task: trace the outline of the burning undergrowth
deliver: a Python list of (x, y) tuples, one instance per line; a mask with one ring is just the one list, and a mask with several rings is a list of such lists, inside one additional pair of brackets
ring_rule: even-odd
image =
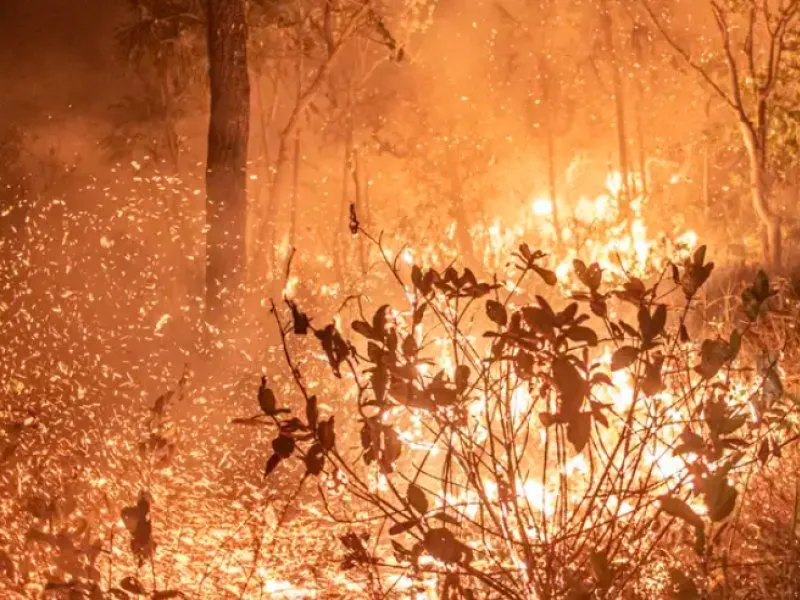
[[(713, 268), (702, 246), (680, 264), (670, 263), (652, 286), (633, 276), (616, 289), (604, 289), (602, 267), (576, 260), (573, 267), (578, 286), (567, 303), (548, 301), (535, 290), (557, 285), (557, 275), (543, 265), (546, 256), (522, 244), (513, 258), (519, 276), (513, 288), (477, 279), (470, 270), (399, 269), (397, 259), (386, 263), (408, 301), (403, 309), (385, 306), (352, 322), (353, 341), (335, 325), (310, 327), (308, 317), (290, 301), (292, 321), (284, 324), (277, 315), (289, 365), (306, 405), (305, 416), (277, 416), (274, 401), (261, 407), (278, 428), (266, 464), (267, 476), (297, 459), (305, 465), (305, 477), (318, 478), (326, 506), (337, 522), (350, 522), (354, 530), (342, 539), (347, 551), (343, 566), (365, 570), (373, 593), (435, 593), (442, 597), (591, 597), (596, 594), (670, 595), (675, 589), (714, 590), (737, 535), (746, 482), (796, 437), (796, 402), (784, 392), (776, 357), (762, 356), (749, 369), (740, 355), (742, 337), (749, 335), (750, 324), (721, 338), (692, 341), (687, 331), (686, 316)], [(319, 412), (320, 398), (308, 388), (289, 348), (289, 336), (314, 332), (336, 377), (345, 379), (350, 392), (330, 414)], [(742, 296), (744, 310), (752, 325), (773, 293), (763, 272)], [(633, 306), (634, 323), (619, 318), (619, 303)], [(360, 449), (342, 440), (357, 422)], [(524, 288), (535, 299), (529, 304), (519, 292)], [(342, 502), (345, 490), (359, 502)]]
[[(18, 244), (7, 243), (6, 288), (24, 292), (9, 300), (3, 327), (3, 586), (21, 597), (44, 590), (58, 597), (325, 597), (423, 592), (442, 596), (564, 596), (632, 590), (645, 598), (676, 586), (705, 586), (723, 568), (719, 548), (742, 535), (738, 525), (751, 474), (768, 467), (794, 433), (793, 397), (783, 391), (776, 355), (741, 353), (773, 289), (760, 275), (744, 297), (748, 323), (709, 340), (690, 339), (685, 323), (712, 268), (692, 234), (647, 229), (644, 198), (621, 210), (618, 183), (612, 174), (603, 193), (582, 203), (555, 228), (552, 204), (537, 198), (514, 222), (477, 224), (471, 234), (481, 264), (464, 270), (452, 239), (406, 246), (383, 235), (366, 244), (364, 263), (340, 281), (331, 276), (331, 257), (298, 250), (286, 274), (282, 306), (263, 305), (261, 323), (246, 336), (226, 342), (224, 368), (201, 357), (193, 335), (202, 316), (191, 279), (174, 279), (175, 272), (199, 272), (203, 215), (194, 208), (195, 188), (176, 180), (142, 176), (131, 189), (86, 187), (96, 202), (92, 211), (77, 210), (59, 199), (31, 207)], [(522, 240), (554, 250), (548, 255), (531, 250)], [(692, 560), (671, 550), (694, 547)]]

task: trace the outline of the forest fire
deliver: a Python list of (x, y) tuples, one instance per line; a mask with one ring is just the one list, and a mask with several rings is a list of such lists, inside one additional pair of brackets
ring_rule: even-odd
[[(497, 333), (487, 339), (482, 332), (483, 322), (478, 318), (476, 331), (465, 328), (465, 309), (452, 303), (462, 296), (467, 307), (486, 292), (476, 292), (477, 281), (453, 279), (446, 272), (431, 279), (433, 287), (412, 276), (399, 296), (384, 293), (391, 276), (374, 274), (371, 283), (377, 296), (409, 302), (408, 310), (397, 309), (385, 314), (385, 331), (403, 341), (404, 360), (416, 366), (416, 375), (422, 390), (436, 380), (458, 382), (468, 364), (475, 368), (483, 362), (490, 366), (484, 373), (485, 383), (469, 383), (469, 398), (463, 414), (454, 405), (432, 410), (425, 400), (418, 406), (410, 406), (396, 397), (392, 404), (381, 410), (377, 425), (396, 435), (397, 455), (390, 458), (391, 466), (380, 462), (381, 452), (388, 452), (388, 445), (373, 449), (375, 460), (384, 465), (376, 470), (374, 464), (361, 475), (367, 485), (361, 490), (353, 473), (337, 469), (320, 475), (325, 493), (352, 507), (356, 514), (369, 515), (370, 498), (397, 495), (399, 487), (389, 479), (392, 473), (417, 472), (413, 489), (424, 490), (413, 502), (425, 504), (425, 514), (440, 514), (445, 523), (458, 524), (464, 538), (464, 552), (474, 553), (469, 569), (517, 573), (526, 587), (540, 585), (525, 554), (534, 547), (551, 545), (551, 541), (580, 535), (580, 531), (596, 531), (611, 527), (631, 528), (636, 531), (651, 527), (657, 517), (659, 508), (676, 517), (693, 522), (707, 517), (709, 510), (716, 510), (695, 493), (704, 485), (693, 469), (697, 466), (714, 473), (714, 469), (725, 468), (730, 455), (717, 447), (714, 458), (702, 456), (706, 443), (713, 447), (721, 441), (705, 441), (687, 426), (712, 396), (717, 395), (724, 401), (723, 420), (731, 431), (745, 426), (752, 432), (758, 432), (763, 407), (759, 408), (763, 378), (741, 373), (736, 369), (720, 369), (732, 356), (733, 337), (722, 350), (708, 351), (693, 344), (672, 340), (665, 331), (645, 333), (645, 327), (664, 328), (664, 317), (658, 317), (660, 292), (649, 292), (646, 287), (662, 280), (671, 265), (679, 265), (686, 279), (694, 269), (704, 268), (703, 256), (698, 259), (696, 234), (688, 231), (678, 235), (660, 232), (651, 237), (644, 219), (645, 197), (634, 203), (629, 221), (622, 220), (618, 210), (619, 195), (618, 178), (612, 174), (603, 193), (592, 200), (580, 198), (575, 219), (564, 219), (560, 245), (553, 228), (543, 228), (528, 220), (530, 229), (505, 227), (500, 221), (474, 230), (477, 237), (487, 237), (484, 271), (489, 273), (500, 264), (503, 278), (495, 290), (509, 294), (501, 312), (534, 310), (543, 315), (550, 314), (549, 302), (538, 298), (532, 308), (527, 307), (532, 292), (518, 282), (520, 270), (537, 275), (548, 292), (535, 283), (533, 290), (548, 297), (557, 306), (574, 294), (577, 299), (588, 285), (594, 301), (600, 298), (599, 281), (595, 283), (575, 265), (585, 263), (602, 275), (603, 285), (623, 288), (619, 297), (623, 305), (615, 308), (607, 295), (608, 311), (602, 318), (613, 328), (618, 308), (625, 315), (624, 303), (637, 305), (649, 296), (650, 308), (639, 307), (638, 332), (627, 329), (602, 341), (584, 325), (577, 310), (568, 308), (549, 317), (524, 317), (536, 342), (516, 351), (510, 367), (497, 349)], [(201, 441), (205, 435), (230, 425), (217, 424), (202, 432), (200, 438), (180, 432), (185, 426), (172, 421), (167, 411), (172, 396), (161, 396), (149, 417), (146, 411), (140, 418), (146, 425), (144, 442), (139, 441), (141, 428), (124, 426), (117, 430), (108, 429), (104, 432), (102, 464), (88, 467), (90, 495), (103, 500), (97, 513), (60, 508), (58, 496), (34, 496), (26, 502), (45, 503), (32, 511), (32, 519), (57, 519), (63, 532), (75, 529), (75, 535), (82, 535), (82, 523), (97, 519), (96, 540), (105, 550), (84, 567), (82, 561), (69, 569), (89, 568), (103, 581), (113, 581), (115, 572), (139, 572), (125, 538), (135, 533), (123, 513), (122, 519), (115, 517), (112, 498), (130, 498), (138, 485), (146, 485), (153, 504), (152, 526), (158, 530), (158, 554), (171, 560), (159, 560), (159, 569), (165, 569), (164, 574), (153, 573), (153, 585), (197, 589), (196, 595), (227, 593), (246, 596), (247, 589), (277, 597), (324, 597), (352, 593), (362, 593), (377, 581), (401, 593), (439, 593), (441, 571), (451, 571), (451, 558), (435, 550), (430, 554), (423, 553), (416, 558), (415, 575), (411, 576), (399, 545), (392, 547), (387, 539), (377, 539), (373, 552), (400, 553), (386, 563), (377, 580), (331, 571), (332, 565), (325, 565), (326, 578), (334, 577), (336, 582), (321, 591), (318, 583), (301, 576), (301, 583), (293, 575), (291, 582), (280, 577), (286, 567), (271, 567), (270, 564), (285, 564), (279, 559), (281, 548), (293, 553), (299, 532), (325, 524), (325, 528), (335, 529), (327, 510), (314, 503), (282, 533), (280, 501), (265, 510), (257, 507), (268, 499), (263, 489), (248, 483), (247, 500), (221, 504), (210, 492), (215, 485), (213, 478), (230, 462), (230, 450), (214, 459), (217, 467), (210, 469), (189, 466), (196, 460), (206, 464), (210, 458)], [(577, 413), (595, 423), (591, 453), (569, 455), (567, 448), (584, 444), (575, 432), (569, 432), (573, 424), (567, 423), (566, 433), (551, 435), (550, 428), (565, 416), (558, 411), (559, 396), (553, 396), (563, 384), (556, 375), (546, 373), (548, 368), (557, 369), (548, 348), (557, 353), (568, 348), (560, 346), (567, 340), (589, 343), (582, 352), (595, 348), (581, 360), (587, 375), (578, 370), (569, 371), (581, 381), (593, 372), (588, 403), (592, 411)], [(419, 264), (433, 264), (433, 259), (447, 260), (449, 249), (445, 244), (413, 249), (405, 247), (396, 252), (381, 248), (389, 273), (401, 276)], [(37, 411), (19, 422), (20, 413), (9, 404), (8, 420), (19, 424), (18, 441), (8, 442), (6, 453), (17, 454), (35, 438), (46, 440), (69, 423), (44, 425), (47, 420), (46, 414)], [(55, 541), (54, 525), (40, 530), (34, 523), (23, 538), (7, 530), (12, 548), (15, 539), (24, 549), (33, 544), (55, 544), (52, 551), (30, 557), (26, 567), (31, 573), (43, 568), (51, 579), (58, 578), (63, 565), (52, 571), (47, 566), (53, 552), (66, 552)], [(49, 380), (57, 387), (66, 383), (65, 399), (71, 397), (70, 387), (77, 386), (76, 398), (91, 397), (97, 392), (96, 383), (82, 379), (81, 363), (70, 364), (61, 360)], [(490, 442), (504, 440), (506, 450), (499, 454), (488, 453), (492, 460), (507, 460), (514, 456), (516, 476), (511, 480), (493, 470), (481, 456), (488, 451)], [(156, 338), (169, 330), (174, 313), (154, 311), (151, 320), (142, 322)], [(50, 306), (56, 315), (77, 315), (81, 300), (68, 290), (60, 296), (65, 304)], [(529, 250), (520, 250), (516, 261), (503, 260), (503, 254), (511, 256), (525, 239), (544, 247), (552, 246), (558, 249), (550, 256), (531, 254)], [(362, 391), (349, 390), (342, 398), (358, 403), (366, 388), (357, 369), (344, 375), (344, 381)], [(463, 453), (458, 462), (459, 476), (454, 473), (439, 482), (430, 475), (451, 460), (454, 453)], [(288, 275), (282, 294), (286, 300), (293, 301), (306, 273)], [(325, 395), (333, 390), (323, 383), (325, 376), (310, 366), (308, 385)], [(630, 359), (620, 359), (619, 355), (624, 349), (634, 350), (634, 346), (620, 346), (625, 338), (634, 334), (640, 337), (638, 344), (646, 344)], [(657, 499), (666, 496), (674, 498), (686, 493), (697, 496), (678, 508), (658, 504)], [(25, 370), (19, 370), (10, 381), (16, 386), (15, 393), (23, 397), (35, 384), (23, 382)], [(527, 208), (538, 220), (552, 218), (552, 208), (539, 201)], [(653, 384), (648, 374), (656, 363), (664, 374), (658, 389), (643, 393), (642, 388)], [(430, 332), (417, 315), (423, 302), (437, 317)], [(555, 328), (564, 332), (565, 338), (551, 338), (546, 325), (536, 321), (542, 318), (564, 321)], [(124, 329), (117, 328), (98, 329), (99, 334), (121, 342), (125, 339)], [(597, 512), (588, 511), (586, 504), (589, 497), (603, 497), (603, 509)], [(348, 310), (335, 318), (336, 330), (346, 336)], [(16, 458), (17, 473), (34, 473), (38, 467)], [(24, 490), (35, 481), (17, 478), (15, 485), (21, 498), (31, 493)], [(504, 329), (508, 324), (508, 319), (487, 308), (489, 319)], [(128, 453), (144, 461), (133, 469), (140, 475), (122, 474), (130, 469)], [(659, 349), (652, 361), (643, 357), (649, 346), (670, 348), (664, 355)], [(673, 371), (680, 364), (699, 364), (698, 373)], [(141, 214), (133, 225), (138, 228), (159, 216)], [(15, 351), (35, 359), (37, 355), (35, 348), (18, 346)], [(757, 434), (777, 445), (782, 438), (776, 432)], [(29, 592), (46, 590), (45, 584), (30, 581), (25, 588)], [(706, 377), (700, 367), (709, 360), (717, 371)], [(125, 380), (130, 374), (108, 371), (107, 379)], [(70, 552), (84, 553), (77, 538), (69, 542)], [(34, 323), (37, 313), (20, 311), (19, 317)], [(85, 432), (84, 452), (97, 442)], [(622, 569), (629, 559), (623, 552), (614, 568)], [(60, 466), (64, 485), (68, 485), (70, 469)], [(80, 229), (85, 215), (73, 215), (73, 223)], [(204, 404), (204, 394), (214, 393), (213, 388), (195, 397), (194, 402)], [(457, 439), (443, 437), (444, 428), (452, 428)], [(400, 521), (388, 531), (404, 529), (409, 521)], [(324, 544), (317, 552), (338, 554), (335, 550)], [(325, 352), (316, 352), (317, 361), (331, 360)], [(731, 473), (728, 486), (739, 482), (739, 476)], [(161, 515), (155, 509), (166, 502), (167, 512)], [(31, 264), (43, 264), (40, 258), (30, 255)], [(545, 354), (521, 360), (531, 351)], [(675, 450), (682, 445), (692, 449), (679, 454)], [(626, 421), (628, 426), (614, 426), (615, 419)], [(640, 495), (639, 489), (647, 489), (650, 500)], [(613, 451), (624, 441), (626, 452)], [(135, 586), (131, 579), (123, 589), (129, 591)], [(702, 392), (697, 391), (698, 381), (705, 381)], [(179, 438), (182, 450), (173, 455)], [(9, 523), (19, 523), (12, 511)], [(796, 418), (788, 413), (782, 424)], [(660, 326), (646, 324), (662, 318)], [(377, 360), (372, 349), (367, 361)], [(91, 545), (85, 551), (89, 557), (94, 552)], [(564, 369), (577, 369), (570, 361)], [(98, 236), (103, 229), (93, 224)], [(664, 336), (664, 342), (654, 343), (659, 336)], [(630, 363), (620, 368), (619, 359)], [(537, 270), (536, 262), (548, 265)], [(400, 448), (408, 453), (402, 460)], [(343, 298), (334, 296), (337, 306)], [(608, 371), (610, 378), (599, 375)], [(335, 410), (329, 404), (324, 410)], [(8, 510), (17, 510), (12, 503)], [(373, 339), (378, 333), (367, 334)]]
[(318, 598), (461, 600), (721, 599), (798, 597), (799, 402), (795, 392), (800, 335), (796, 268), (798, 173), (800, 0), (664, 2), (645, 0), (459, 3), (434, 0), (137, 0), (64, 6), (60, 0), (31, 0), (0, 7), (0, 30), (27, 52), (0, 52), (9, 90), (0, 139), (0, 597), (70, 600)]

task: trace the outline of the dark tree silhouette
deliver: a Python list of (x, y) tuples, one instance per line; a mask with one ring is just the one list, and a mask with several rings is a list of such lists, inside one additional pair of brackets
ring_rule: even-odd
[(218, 322), (222, 316), (236, 304), (244, 278), (246, 262), (246, 166), (249, 131), (249, 86), (247, 56), (247, 32), (245, 0), (207, 0), (209, 76), (211, 104), (208, 138), (206, 182), (207, 239), (206, 246), (206, 310), (211, 323)]

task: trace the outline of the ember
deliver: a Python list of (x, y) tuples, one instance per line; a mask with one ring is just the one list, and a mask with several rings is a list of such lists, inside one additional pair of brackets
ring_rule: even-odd
[(800, 494), (796, 479), (798, 321), (796, 239), (800, 0), (663, 2), (641, 0), (457, 3), (434, 0), (130, 0), (123, 2), (29, 0), (0, 7), (5, 121), (0, 130), (0, 390), (0, 592), (4, 598), (242, 598), (586, 599), (591, 598), (797, 598), (797, 534)]

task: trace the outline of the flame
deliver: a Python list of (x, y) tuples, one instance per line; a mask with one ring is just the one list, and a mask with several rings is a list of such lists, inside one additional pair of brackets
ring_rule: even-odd
[(531, 206), (533, 214), (540, 217), (549, 216), (553, 215), (553, 207), (552, 203), (550, 199), (545, 197), (536, 197), (532, 202)]

